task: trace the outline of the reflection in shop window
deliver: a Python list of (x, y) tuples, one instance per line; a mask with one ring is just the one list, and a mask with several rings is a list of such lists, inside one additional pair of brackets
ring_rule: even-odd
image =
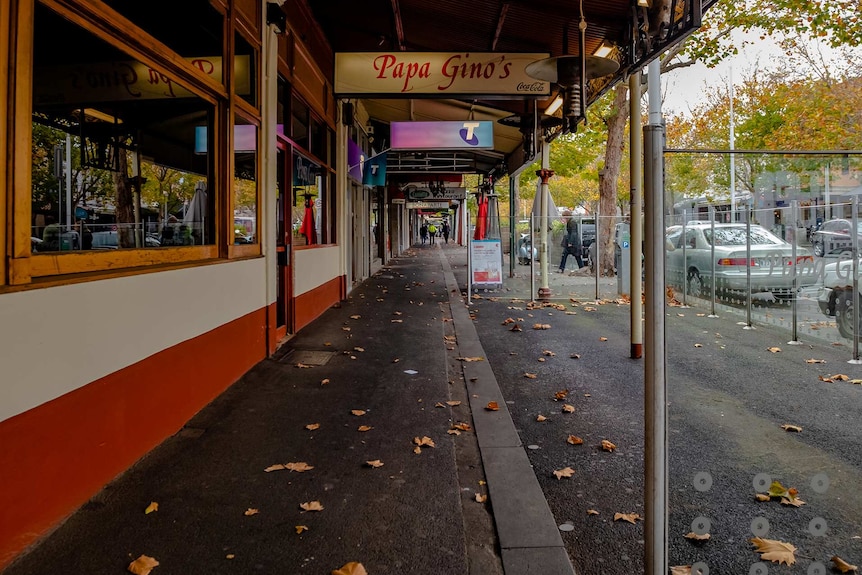
[(237, 115), (234, 130), (234, 214), (233, 231), (235, 244), (249, 244), (258, 243), (257, 230), (257, 156), (258, 128)]
[(327, 208), (324, 199), (325, 189), (321, 166), (294, 152), (293, 175), (293, 199), (292, 218), (293, 240), (294, 246), (302, 246), (320, 244), (325, 241), (321, 232), (324, 212)]
[(47, 252), (199, 245), (214, 244), (214, 199), (209, 191), (209, 175), (212, 155), (212, 122), (214, 106), (178, 84), (164, 71), (152, 69), (37, 4), (35, 24), (33, 102), (31, 225), (31, 245), (33, 252)]

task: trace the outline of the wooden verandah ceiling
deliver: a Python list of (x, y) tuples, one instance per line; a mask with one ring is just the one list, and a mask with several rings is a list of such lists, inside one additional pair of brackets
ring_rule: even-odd
[[(613, 58), (619, 61), (620, 69), (611, 76), (590, 83), (587, 102), (591, 103), (607, 90), (681, 40), (700, 25), (702, 13), (717, 0), (640, 0), (606, 0), (363, 0), (305, 0), (334, 52), (374, 52), (397, 51), (450, 52), (545, 52), (552, 56), (579, 55), (579, 22), (586, 21), (585, 54), (590, 56), (603, 44), (614, 47)], [(512, 114), (529, 115), (533, 110), (533, 99), (451, 101), (449, 108), (438, 103), (432, 109), (417, 99), (409, 110), (423, 119), (467, 120), (465, 109), (475, 115), (478, 110), (491, 118), (501, 118)], [(385, 122), (411, 119), (404, 116), (404, 106), (369, 99), (368, 104), (374, 118)], [(498, 154), (509, 156), (521, 146), (521, 134), (518, 129), (499, 125), (501, 135)], [(539, 110), (545, 109), (557, 92), (553, 86), (551, 98), (535, 102)]]

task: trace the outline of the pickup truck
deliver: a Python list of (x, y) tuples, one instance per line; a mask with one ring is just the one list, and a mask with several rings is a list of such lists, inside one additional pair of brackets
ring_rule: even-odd
[[(838, 329), (841, 335), (846, 338), (852, 338), (854, 334), (853, 324), (854, 316), (854, 304), (860, 301), (859, 296), (853, 297), (853, 261), (851, 255), (851, 259), (844, 259), (824, 265), (821, 272), (821, 283), (818, 290), (817, 299), (820, 310), (829, 317), (835, 317)], [(862, 271), (862, 261), (860, 261), (857, 270), (858, 275)], [(862, 309), (859, 314), (862, 316)]]

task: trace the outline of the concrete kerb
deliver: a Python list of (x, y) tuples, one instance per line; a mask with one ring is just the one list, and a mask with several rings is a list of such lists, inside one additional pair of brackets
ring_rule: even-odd
[[(463, 370), (469, 397), (474, 424), (486, 477), (506, 575), (530, 575), (540, 572), (544, 575), (574, 575), (574, 570), (569, 559), (555, 521), (516, 430), (497, 381), (487, 361), (476, 330), (460, 297), (460, 290), (446, 256), (441, 250), (440, 257), (449, 296), (459, 355), (463, 357), (483, 357), (482, 361), (463, 362)], [(499, 411), (491, 411), (484, 408), (492, 401), (498, 402)]]

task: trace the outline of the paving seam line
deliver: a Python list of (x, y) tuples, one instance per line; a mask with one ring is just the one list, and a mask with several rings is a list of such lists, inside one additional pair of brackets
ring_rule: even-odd
[[(494, 519), (503, 555), (503, 564), (506, 575), (533, 575), (537, 566), (544, 565), (550, 567), (550, 571), (542, 570), (543, 575), (575, 575), (553, 516), (520, 440), (508, 438), (501, 445), (492, 437), (486, 437), (486, 433), (508, 435), (515, 427), (493, 372), (484, 361), (481, 382), (484, 396), (500, 398), (500, 411), (488, 412), (474, 402), (475, 388), (468, 389), (477, 438), (488, 484)], [(473, 355), (485, 356), (474, 325), (461, 298), (461, 292), (444, 251), (439, 250), (459, 352), (462, 340)], [(465, 363), (465, 385), (469, 385), (468, 368), (472, 363)], [(522, 560), (525, 554), (529, 557), (528, 561)]]

